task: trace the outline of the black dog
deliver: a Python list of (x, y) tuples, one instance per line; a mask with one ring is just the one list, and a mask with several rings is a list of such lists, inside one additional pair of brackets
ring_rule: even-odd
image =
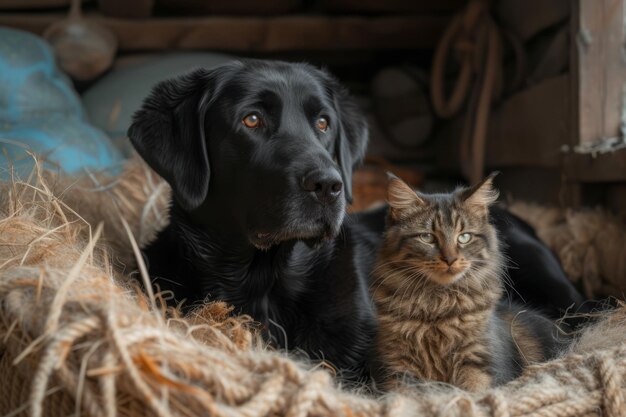
[[(174, 197), (171, 208), (171, 223), (145, 251), (151, 275), (161, 290), (172, 290), (178, 300), (186, 299), (189, 304), (207, 298), (224, 300), (265, 325), (268, 337), (281, 347), (302, 350), (312, 357), (329, 361), (349, 379), (366, 375), (366, 359), (376, 327), (373, 308), (368, 293), (368, 280), (384, 223), (385, 209), (353, 216), (344, 221), (345, 203), (351, 199), (351, 170), (364, 154), (368, 136), (365, 118), (345, 90), (329, 74), (305, 64), (258, 61), (235, 62), (210, 70), (200, 70), (157, 85), (135, 117), (128, 136), (144, 160), (172, 186)], [(580, 301), (564, 277), (539, 267), (540, 274), (534, 280), (542, 280), (561, 288), (561, 297), (552, 307), (561, 308)], [(514, 236), (507, 243), (515, 250), (526, 251), (526, 247), (516, 247), (517, 241), (549, 253), (535, 238), (524, 232), (521, 241)]]

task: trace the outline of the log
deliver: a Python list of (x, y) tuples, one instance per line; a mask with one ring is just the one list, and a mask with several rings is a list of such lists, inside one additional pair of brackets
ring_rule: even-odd
[[(95, 14), (86, 15), (109, 28), (116, 35), (121, 51), (136, 51), (172, 49), (185, 50), (202, 50), (256, 52), (273, 52), (303, 50), (339, 50), (412, 49), (433, 48), (449, 21), (448, 16), (391, 16), (375, 17), (353, 16), (325, 16), (295, 15), (271, 17), (250, 17), (216, 16), (189, 18), (154, 18), (143, 20), (110, 18)], [(62, 19), (65, 15), (57, 13), (35, 14), (9, 13), (0, 15), (0, 25), (22, 29), (39, 35), (52, 23)]]

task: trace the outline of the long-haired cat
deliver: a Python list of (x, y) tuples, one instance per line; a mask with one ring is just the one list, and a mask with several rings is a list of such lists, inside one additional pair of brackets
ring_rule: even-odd
[(388, 190), (389, 212), (385, 237), (380, 250), (371, 288), (379, 320), (379, 331), (377, 341), (377, 368), (373, 371), (384, 389), (394, 388), (407, 379), (443, 381), (471, 391), (478, 391), (515, 378), (525, 364), (546, 359), (558, 351), (560, 344), (553, 335), (555, 328), (551, 322), (536, 312), (527, 311), (503, 300), (504, 261), (495, 228), (489, 223), (488, 208), (499, 196), (492, 184), (495, 172), (475, 187), (458, 189), (451, 193), (429, 195), (417, 193), (398, 178), (391, 178)]

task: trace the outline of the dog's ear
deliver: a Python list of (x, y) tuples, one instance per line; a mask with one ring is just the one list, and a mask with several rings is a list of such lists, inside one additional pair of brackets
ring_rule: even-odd
[(171, 185), (175, 198), (187, 211), (196, 208), (204, 201), (208, 192), (210, 173), (209, 159), (205, 134), (205, 117), (215, 83), (213, 71), (201, 69), (173, 79), (164, 81), (156, 85), (149, 96), (145, 99), (141, 108), (133, 115), (133, 122), (128, 131), (128, 136), (137, 151), (149, 165)]
[(338, 128), (339, 132), (335, 140), (335, 157), (340, 168), (342, 178), (344, 185), (345, 195), (348, 202), (352, 203), (352, 171), (355, 165), (361, 162), (366, 150), (369, 137), (369, 132), (366, 117), (354, 99), (349, 93), (347, 89), (340, 84), (333, 76), (325, 72), (327, 79), (327, 88), (333, 99), (338, 117)]

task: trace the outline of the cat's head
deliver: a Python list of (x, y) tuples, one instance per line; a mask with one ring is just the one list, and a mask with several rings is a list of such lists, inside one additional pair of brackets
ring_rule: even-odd
[(391, 177), (388, 188), (388, 201), (390, 206), (386, 236), (387, 255), (408, 267), (413, 267), (419, 275), (441, 285), (448, 285), (460, 280), (469, 275), (480, 276), (500, 267), (500, 256), (495, 228), (489, 222), (489, 206), (497, 200), (498, 192), (493, 187), (493, 180), (497, 173), (493, 173), (476, 186), (459, 188), (448, 194), (425, 194), (416, 192), (399, 178)]

